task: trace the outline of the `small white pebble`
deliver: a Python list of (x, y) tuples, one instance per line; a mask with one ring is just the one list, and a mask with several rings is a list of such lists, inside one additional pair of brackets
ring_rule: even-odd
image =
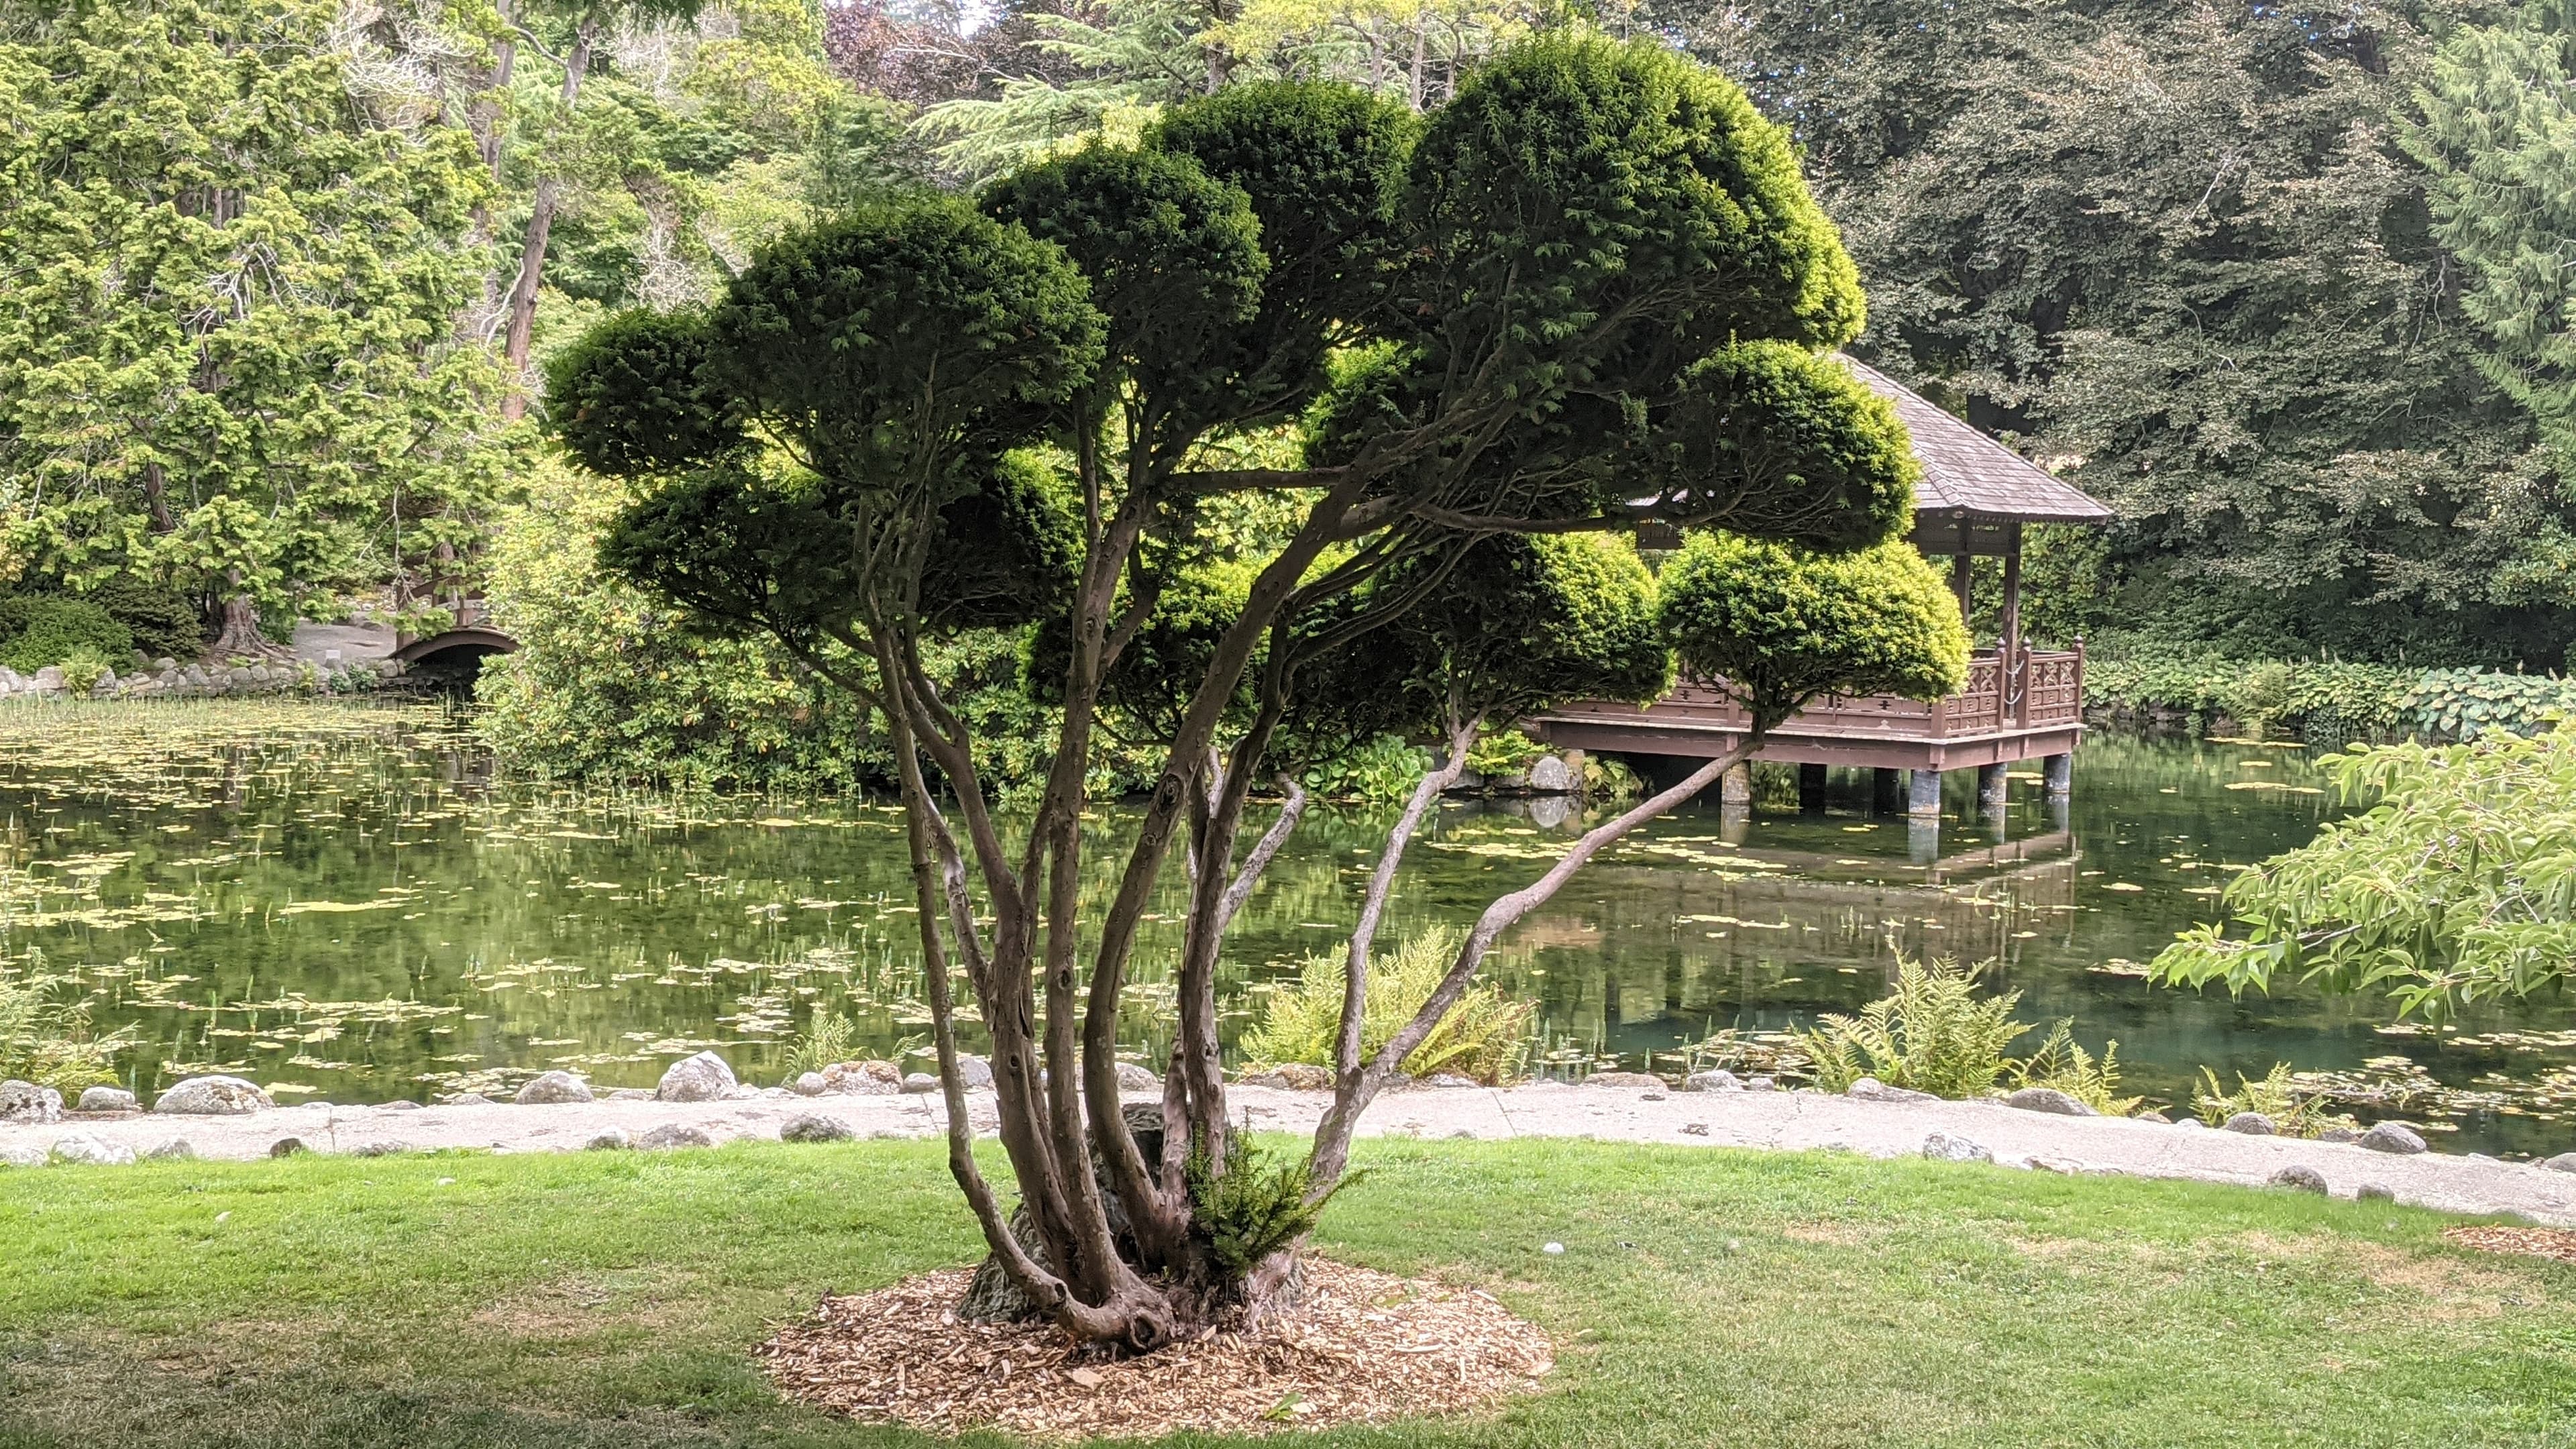
[(1564, 1244), (1552, 1241), (1544, 1244), (1542, 1250), (1546, 1255), (1562, 1255), (1565, 1251)]
[(214, 1218), (214, 1222), (219, 1225), (227, 1221), (231, 1215), (230, 1211), (226, 1210), (218, 1213)]
[(449, 1177), (442, 1177), (436, 1180), (436, 1185), (451, 1185), (455, 1183), (456, 1179)]

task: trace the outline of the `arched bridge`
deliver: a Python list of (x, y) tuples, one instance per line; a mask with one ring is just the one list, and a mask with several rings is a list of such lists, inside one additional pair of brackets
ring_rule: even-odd
[(493, 655), (513, 652), (519, 647), (516, 640), (490, 623), (482, 600), (470, 598), (457, 607), (455, 625), (438, 634), (400, 641), (391, 656), (409, 668), (423, 667), (437, 671), (471, 671), (479, 667), (482, 660)]

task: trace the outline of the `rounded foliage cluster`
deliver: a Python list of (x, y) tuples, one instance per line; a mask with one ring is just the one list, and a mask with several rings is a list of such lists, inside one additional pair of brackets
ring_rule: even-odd
[(96, 603), (60, 595), (22, 594), (0, 600), (0, 664), (26, 674), (85, 655), (119, 665), (130, 659), (135, 645), (131, 632)]
[(1964, 681), (1969, 644), (1954, 599), (1936, 572), (1910, 544), (1900, 540), (1840, 555), (1715, 533), (1691, 537), (1660, 575), (1663, 627), (1684, 670), (1700, 679), (1724, 683), (1759, 719), (1775, 724), (1821, 694), (1886, 695), (1932, 700), (1952, 692)]

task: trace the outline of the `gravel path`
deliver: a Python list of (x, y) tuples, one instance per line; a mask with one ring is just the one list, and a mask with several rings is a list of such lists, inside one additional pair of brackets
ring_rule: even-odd
[[(2576, 1226), (2576, 1176), (2525, 1164), (2435, 1153), (2403, 1156), (2332, 1144), (2117, 1119), (2061, 1117), (1987, 1102), (1877, 1102), (1805, 1092), (1659, 1093), (1633, 1086), (1536, 1083), (1506, 1090), (1419, 1087), (1388, 1093), (1365, 1115), (1362, 1134), (1479, 1139), (1560, 1137), (1687, 1146), (1849, 1150), (1880, 1158), (1917, 1155), (1935, 1131), (1970, 1140), (2006, 1167), (2262, 1185), (2284, 1166), (2313, 1168), (2337, 1197), (2352, 1197), (2363, 1184), (2384, 1184), (2404, 1203), (2464, 1213), (2512, 1213), (2548, 1225)], [(538, 1151), (575, 1149), (610, 1127), (636, 1135), (665, 1124), (695, 1125), (713, 1139), (776, 1138), (786, 1122), (811, 1113), (839, 1121), (861, 1137), (925, 1137), (943, 1131), (944, 1113), (935, 1096), (762, 1095), (705, 1103), (612, 1100), (562, 1105), (467, 1104), (404, 1109), (312, 1103), (229, 1117), (69, 1113), (57, 1124), (0, 1126), (0, 1157), (80, 1134), (146, 1151), (177, 1136), (205, 1158), (255, 1159), (289, 1136), (318, 1152), (350, 1152), (372, 1146)], [(1230, 1089), (1235, 1110), (1263, 1128), (1310, 1132), (1327, 1101), (1324, 1095), (1238, 1085)], [(989, 1129), (993, 1098), (980, 1092), (969, 1111)]]

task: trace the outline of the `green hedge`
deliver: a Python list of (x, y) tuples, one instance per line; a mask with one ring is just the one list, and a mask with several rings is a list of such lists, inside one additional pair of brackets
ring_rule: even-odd
[(2576, 679), (2465, 668), (2423, 668), (2324, 661), (2244, 660), (2216, 654), (2143, 653), (2089, 657), (2085, 666), (2086, 705), (2130, 711), (2177, 710), (2205, 724), (2225, 717), (2249, 733), (2291, 730), (2312, 741), (2470, 738), (2493, 731), (2530, 735), (2576, 714)]
[(130, 665), (134, 646), (132, 633), (97, 604), (61, 596), (29, 594), (0, 598), (0, 664), (26, 675), (86, 655), (105, 659), (112, 667)]

